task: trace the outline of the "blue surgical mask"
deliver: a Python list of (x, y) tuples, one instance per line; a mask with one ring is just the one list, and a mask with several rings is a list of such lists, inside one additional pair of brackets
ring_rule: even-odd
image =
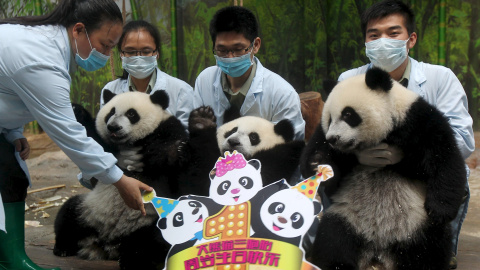
[(78, 48), (76, 39), (75, 38), (75, 43), (77, 52), (75, 56), (75, 60), (78, 65), (87, 71), (94, 71), (99, 69), (105, 66), (110, 56), (105, 55), (99, 52), (94, 48), (93, 48), (89, 39), (87, 31), (85, 30), (91, 49), (92, 49), (89, 55), (86, 59), (83, 59), (78, 53)]
[(129, 57), (122, 57), (122, 68), (124, 69), (132, 76), (139, 79), (144, 79), (151, 75), (157, 66), (156, 56), (133, 56)]
[(409, 39), (405, 40), (401, 40), (386, 38), (379, 38), (379, 39), (365, 43), (366, 49), (366, 54), (369, 59), (374, 66), (381, 68), (388, 72), (392, 71), (399, 67), (405, 60), (408, 54), (407, 52), (406, 45)]
[(239, 77), (246, 73), (246, 72), (250, 67), (253, 63), (250, 56), (251, 56), (251, 52), (248, 53), (239, 57), (226, 58), (215, 55), (214, 56), (216, 60), (218, 68), (219, 66), (223, 72), (232, 77)]

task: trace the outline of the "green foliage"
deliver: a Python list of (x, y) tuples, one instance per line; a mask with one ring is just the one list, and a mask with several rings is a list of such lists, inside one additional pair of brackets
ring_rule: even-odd
[[(342, 72), (368, 63), (368, 59), (365, 55), (364, 39), (360, 26), (360, 16), (365, 9), (378, 0), (250, 0), (244, 1), (244, 6), (254, 12), (258, 19), (260, 26), (261, 49), (257, 55), (264, 66), (282, 76), (293, 85), (298, 92), (309, 91), (322, 91), (322, 84), (325, 79), (337, 79)], [(216, 63), (211, 51), (212, 44), (208, 29), (210, 21), (216, 11), (223, 7), (232, 5), (234, 1), (200, 0), (176, 0), (177, 32), (178, 48), (172, 48), (171, 1), (145, 0), (135, 1), (139, 18), (146, 20), (158, 27), (161, 37), (161, 52), (158, 66), (167, 73), (172, 74), (173, 64), (172, 54), (176, 53), (178, 57), (178, 77), (192, 85), (200, 71)], [(465, 88), (469, 101), (470, 111), (477, 127), (480, 122), (480, 49), (480, 32), (474, 30), (480, 29), (480, 2), (476, 0), (448, 0), (446, 10), (446, 66), (451, 68)], [(418, 38), (416, 46), (410, 53), (415, 59), (433, 64), (438, 63), (439, 17), (439, 0), (403, 0), (407, 3), (411, 4), (416, 16), (416, 31)], [(99, 94), (104, 85), (112, 79), (110, 67), (89, 74), (79, 68), (72, 76), (72, 100), (87, 106), (94, 112), (98, 109)], [(0, 18), (24, 15), (33, 15), (35, 0), (0, 0)], [(122, 71), (118, 52), (114, 52), (113, 58), (115, 74), (120, 75)], [(44, 11), (50, 11), (57, 1), (51, 0), (40, 0)]]

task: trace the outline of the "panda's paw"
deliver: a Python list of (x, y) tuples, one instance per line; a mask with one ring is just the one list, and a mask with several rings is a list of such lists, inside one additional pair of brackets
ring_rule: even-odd
[(190, 113), (189, 122), (189, 130), (190, 132), (194, 132), (199, 130), (203, 130), (209, 128), (215, 128), (216, 130), (216, 118), (214, 112), (212, 108), (208, 106), (203, 106), (194, 110)]
[(319, 152), (316, 152), (315, 154), (311, 156), (308, 163), (312, 172), (315, 173), (317, 172), (318, 165), (320, 165), (320, 160), (322, 156)]

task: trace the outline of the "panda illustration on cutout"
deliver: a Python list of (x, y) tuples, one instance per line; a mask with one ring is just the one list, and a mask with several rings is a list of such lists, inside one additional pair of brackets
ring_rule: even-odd
[(157, 197), (155, 191), (143, 194), (143, 199), (144, 203), (151, 203), (157, 211), (159, 218), (157, 225), (161, 232), (162, 236), (172, 247), (169, 252), (168, 258), (180, 251), (200, 243), (205, 242), (203, 235), (204, 220), (213, 212), (220, 210), (220, 207), (207, 197), (195, 196), (190, 195), (181, 197), (177, 200), (167, 198)]
[[(210, 256), (216, 257), (215, 252), (224, 252), (229, 250), (228, 243), (235, 243), (248, 240), (268, 242), (272, 240), (277, 240), (274, 245), (282, 248), (285, 244), (294, 249), (303, 250), (300, 244), (303, 236), (313, 223), (316, 216), (322, 209), (321, 204), (315, 200), (317, 189), (321, 182), (333, 177), (332, 167), (320, 165), (316, 174), (292, 187), (283, 179), (262, 187), (261, 164), (257, 159), (246, 160), (242, 154), (235, 151), (231, 153), (227, 151), (224, 156), (219, 158), (210, 174), (211, 183), (210, 188), (210, 197), (191, 195), (183, 196), (176, 200), (158, 197), (153, 193), (147, 193), (143, 195), (144, 202), (153, 204), (160, 218), (157, 225), (164, 239), (172, 246), (168, 254), (166, 264), (167, 269), (176, 269), (188, 261), (195, 260), (204, 249)], [(236, 269), (248, 269), (248, 265), (240, 263), (235, 265)], [(225, 244), (225, 250), (215, 251), (215, 246), (219, 247)], [(197, 254), (193, 259), (187, 254)], [(303, 258), (303, 264), (308, 264)], [(220, 267), (215, 269), (229, 269)]]
[(252, 205), (261, 205), (260, 210), (252, 218), (252, 226), (254, 233), (252, 237), (278, 240), (293, 244), (298, 246), (301, 242), (302, 237), (308, 230), (313, 223), (315, 218), (322, 211), (322, 204), (315, 199), (318, 186), (321, 182), (325, 181), (333, 176), (332, 167), (321, 165), (317, 169), (317, 173), (313, 176), (292, 187), (282, 180), (265, 187), (252, 199)]

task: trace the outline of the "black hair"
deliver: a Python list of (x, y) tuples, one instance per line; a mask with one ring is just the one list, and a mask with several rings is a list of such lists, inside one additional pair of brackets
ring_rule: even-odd
[(244, 35), (252, 43), (257, 36), (258, 38), (258, 24), (256, 18), (253, 13), (249, 10), (243, 7), (237, 6), (230, 6), (221, 9), (217, 11), (211, 21), (209, 29), (213, 44), (214, 47), (216, 39), (218, 33), (225, 32), (229, 32), (233, 31)]
[(397, 0), (383, 0), (385, 1), (378, 2), (369, 7), (362, 15), (361, 20), (361, 26), (364, 37), (366, 37), (367, 25), (371, 20), (381, 19), (393, 14), (399, 14), (403, 16), (408, 33), (410, 36), (415, 30), (415, 17), (413, 12), (411, 8), (406, 4), (401, 1)]
[(156, 50), (160, 50), (160, 35), (158, 29), (154, 26), (146, 21), (142, 20), (138, 20), (134, 21), (131, 21), (124, 25), (122, 34), (117, 45), (117, 48), (119, 52), (121, 52), (121, 48), (124, 42), (125, 36), (129, 33), (135, 31), (142, 30), (140, 29), (145, 30), (151, 35), (154, 40), (155, 44), (155, 48)]
[[(122, 34), (117, 45), (118, 52), (122, 53), (121, 52), (121, 48), (124, 42), (126, 35), (131, 32), (140, 30), (144, 30), (148, 32), (152, 37), (154, 39), (155, 45), (155, 50), (156, 48), (158, 54), (160, 55), (160, 35), (158, 29), (153, 25), (146, 21), (142, 20), (137, 20), (135, 21), (131, 21), (124, 25)], [(125, 70), (123, 70), (123, 74), (118, 77), (122, 79), (127, 79), (128, 77), (128, 72)]]
[(51, 13), (39, 16), (28, 16), (9, 18), (0, 20), (0, 24), (19, 24), (28, 26), (47, 25), (61, 25), (67, 28), (79, 22), (83, 23), (88, 30), (91, 31), (101, 28), (102, 24), (107, 21), (118, 22), (123, 23), (123, 18), (120, 10), (117, 4), (112, 0), (61, 0)]

